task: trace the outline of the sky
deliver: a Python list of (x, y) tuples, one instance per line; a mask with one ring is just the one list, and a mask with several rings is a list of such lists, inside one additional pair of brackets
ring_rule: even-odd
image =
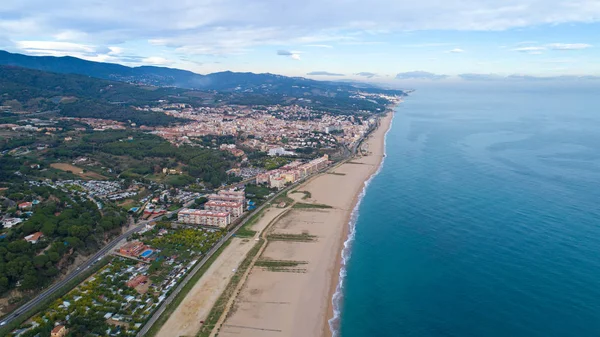
[(95, 61), (118, 63), (131, 66), (154, 65), (186, 69), (202, 74), (226, 70), (237, 71), (265, 72), (318, 79), (361, 79), (377, 82), (389, 82), (407, 80), (440, 81), (446, 80), (491, 81), (502, 79), (577, 78), (600, 79), (600, 0), (421, 0), (417, 1), (399, 0), (177, 0), (167, 1), (144, 0), (3, 0), (0, 9), (0, 49), (31, 55), (73, 56)]

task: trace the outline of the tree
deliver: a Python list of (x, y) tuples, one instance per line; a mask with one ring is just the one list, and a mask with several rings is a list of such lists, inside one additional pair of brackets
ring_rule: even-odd
[(37, 274), (33, 271), (28, 271), (23, 278), (21, 285), (23, 289), (29, 290), (37, 288), (39, 286), (40, 280)]
[(44, 267), (49, 260), (48, 256), (44, 254), (40, 255), (38, 255), (33, 258), (33, 263), (35, 267), (39, 269), (40, 268)]

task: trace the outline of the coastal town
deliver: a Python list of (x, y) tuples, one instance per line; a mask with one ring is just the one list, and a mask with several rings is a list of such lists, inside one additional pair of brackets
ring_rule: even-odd
[[(224, 280), (219, 280), (217, 296), (230, 287), (227, 280), (237, 278), (246, 255), (265, 243), (261, 236), (267, 220), (301, 203), (296, 201), (297, 187), (356, 154), (359, 146), (380, 125), (382, 116), (389, 113), (402, 97), (382, 93), (374, 94), (357, 91), (353, 99), (387, 102), (379, 108), (344, 114), (301, 104), (230, 104), (202, 105), (174, 102), (164, 99), (131, 107), (139, 114), (159, 114), (173, 119), (176, 123), (158, 123), (106, 118), (62, 116), (55, 113), (40, 115), (22, 111), (15, 105), (3, 105), (0, 110), (12, 117), (0, 123), (1, 146), (0, 225), (0, 316), (0, 333), (12, 336), (155, 336), (165, 322), (164, 311), (174, 311), (188, 290), (185, 285), (211, 281), (211, 273), (202, 278), (204, 268), (216, 259), (215, 266), (226, 268), (221, 256), (237, 261)], [(241, 253), (220, 252), (228, 245), (241, 249)], [(309, 192), (304, 190), (306, 201), (312, 200)], [(195, 327), (207, 329), (213, 323)]]

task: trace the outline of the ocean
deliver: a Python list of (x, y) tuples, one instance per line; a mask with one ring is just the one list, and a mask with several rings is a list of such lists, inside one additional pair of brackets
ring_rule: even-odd
[(335, 335), (345, 337), (390, 336), (441, 337), (508, 337), (600, 336), (600, 92), (598, 85), (577, 87), (536, 83), (519, 85), (419, 88), (399, 106), (386, 139), (386, 156), (380, 171), (369, 183), (358, 207), (354, 233), (349, 245), (341, 304), (341, 325)]

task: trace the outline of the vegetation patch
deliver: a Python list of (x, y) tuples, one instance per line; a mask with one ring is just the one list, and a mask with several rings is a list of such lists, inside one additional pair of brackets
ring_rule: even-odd
[(305, 242), (309, 242), (317, 240), (317, 236), (308, 234), (309, 233), (303, 233), (301, 234), (269, 234), (266, 238), (270, 241), (288, 241)]
[(305, 265), (309, 262), (305, 261), (280, 260), (261, 259), (255, 263), (255, 267), (261, 267), (269, 271), (276, 272), (297, 272), (301, 273), (306, 272), (306, 268), (297, 268), (298, 266)]
[(308, 199), (312, 197), (312, 194), (308, 191), (302, 191), (296, 190), (291, 193), (302, 193), (305, 195), (301, 198), (304, 199)]
[(153, 326), (149, 329), (146, 335), (149, 336), (154, 336), (157, 334), (168, 319), (181, 303), (186, 296), (189, 292), (223, 251), (231, 242), (231, 239), (229, 239), (214, 253), (190, 280), (182, 289), (179, 293), (173, 300), (166, 308), (165, 310), (155, 322)]
[(283, 202), (287, 204), (290, 204), (294, 202), (294, 200), (287, 195), (287, 192), (283, 193), (272, 201), (277, 204)]
[(234, 234), (238, 237), (243, 238), (255, 237), (256, 231), (251, 229), (252, 225), (253, 227), (259, 219), (259, 218), (263, 216), (263, 210), (261, 210), (248, 219), (248, 221)]
[(307, 209), (311, 208), (322, 209), (329, 209), (333, 208), (332, 206), (324, 204), (320, 204), (302, 203), (297, 203), (293, 205), (293, 208), (298, 209)]
[(105, 177), (95, 172), (89, 171), (67, 163), (54, 163), (50, 165), (53, 169), (54, 168), (74, 174), (84, 179), (105, 180)]
[(95, 273), (107, 265), (112, 259), (111, 255), (102, 259), (100, 262), (96, 263), (76, 277), (57, 290), (48, 297), (33, 307), (22, 314), (21, 316), (0, 328), (0, 336), (6, 336), (13, 330), (19, 327), (24, 322), (38, 312), (45, 308), (53, 302), (65, 295), (82, 282)]
[(347, 175), (345, 173), (331, 172), (326, 172), (329, 174), (334, 175), (343, 176)]

